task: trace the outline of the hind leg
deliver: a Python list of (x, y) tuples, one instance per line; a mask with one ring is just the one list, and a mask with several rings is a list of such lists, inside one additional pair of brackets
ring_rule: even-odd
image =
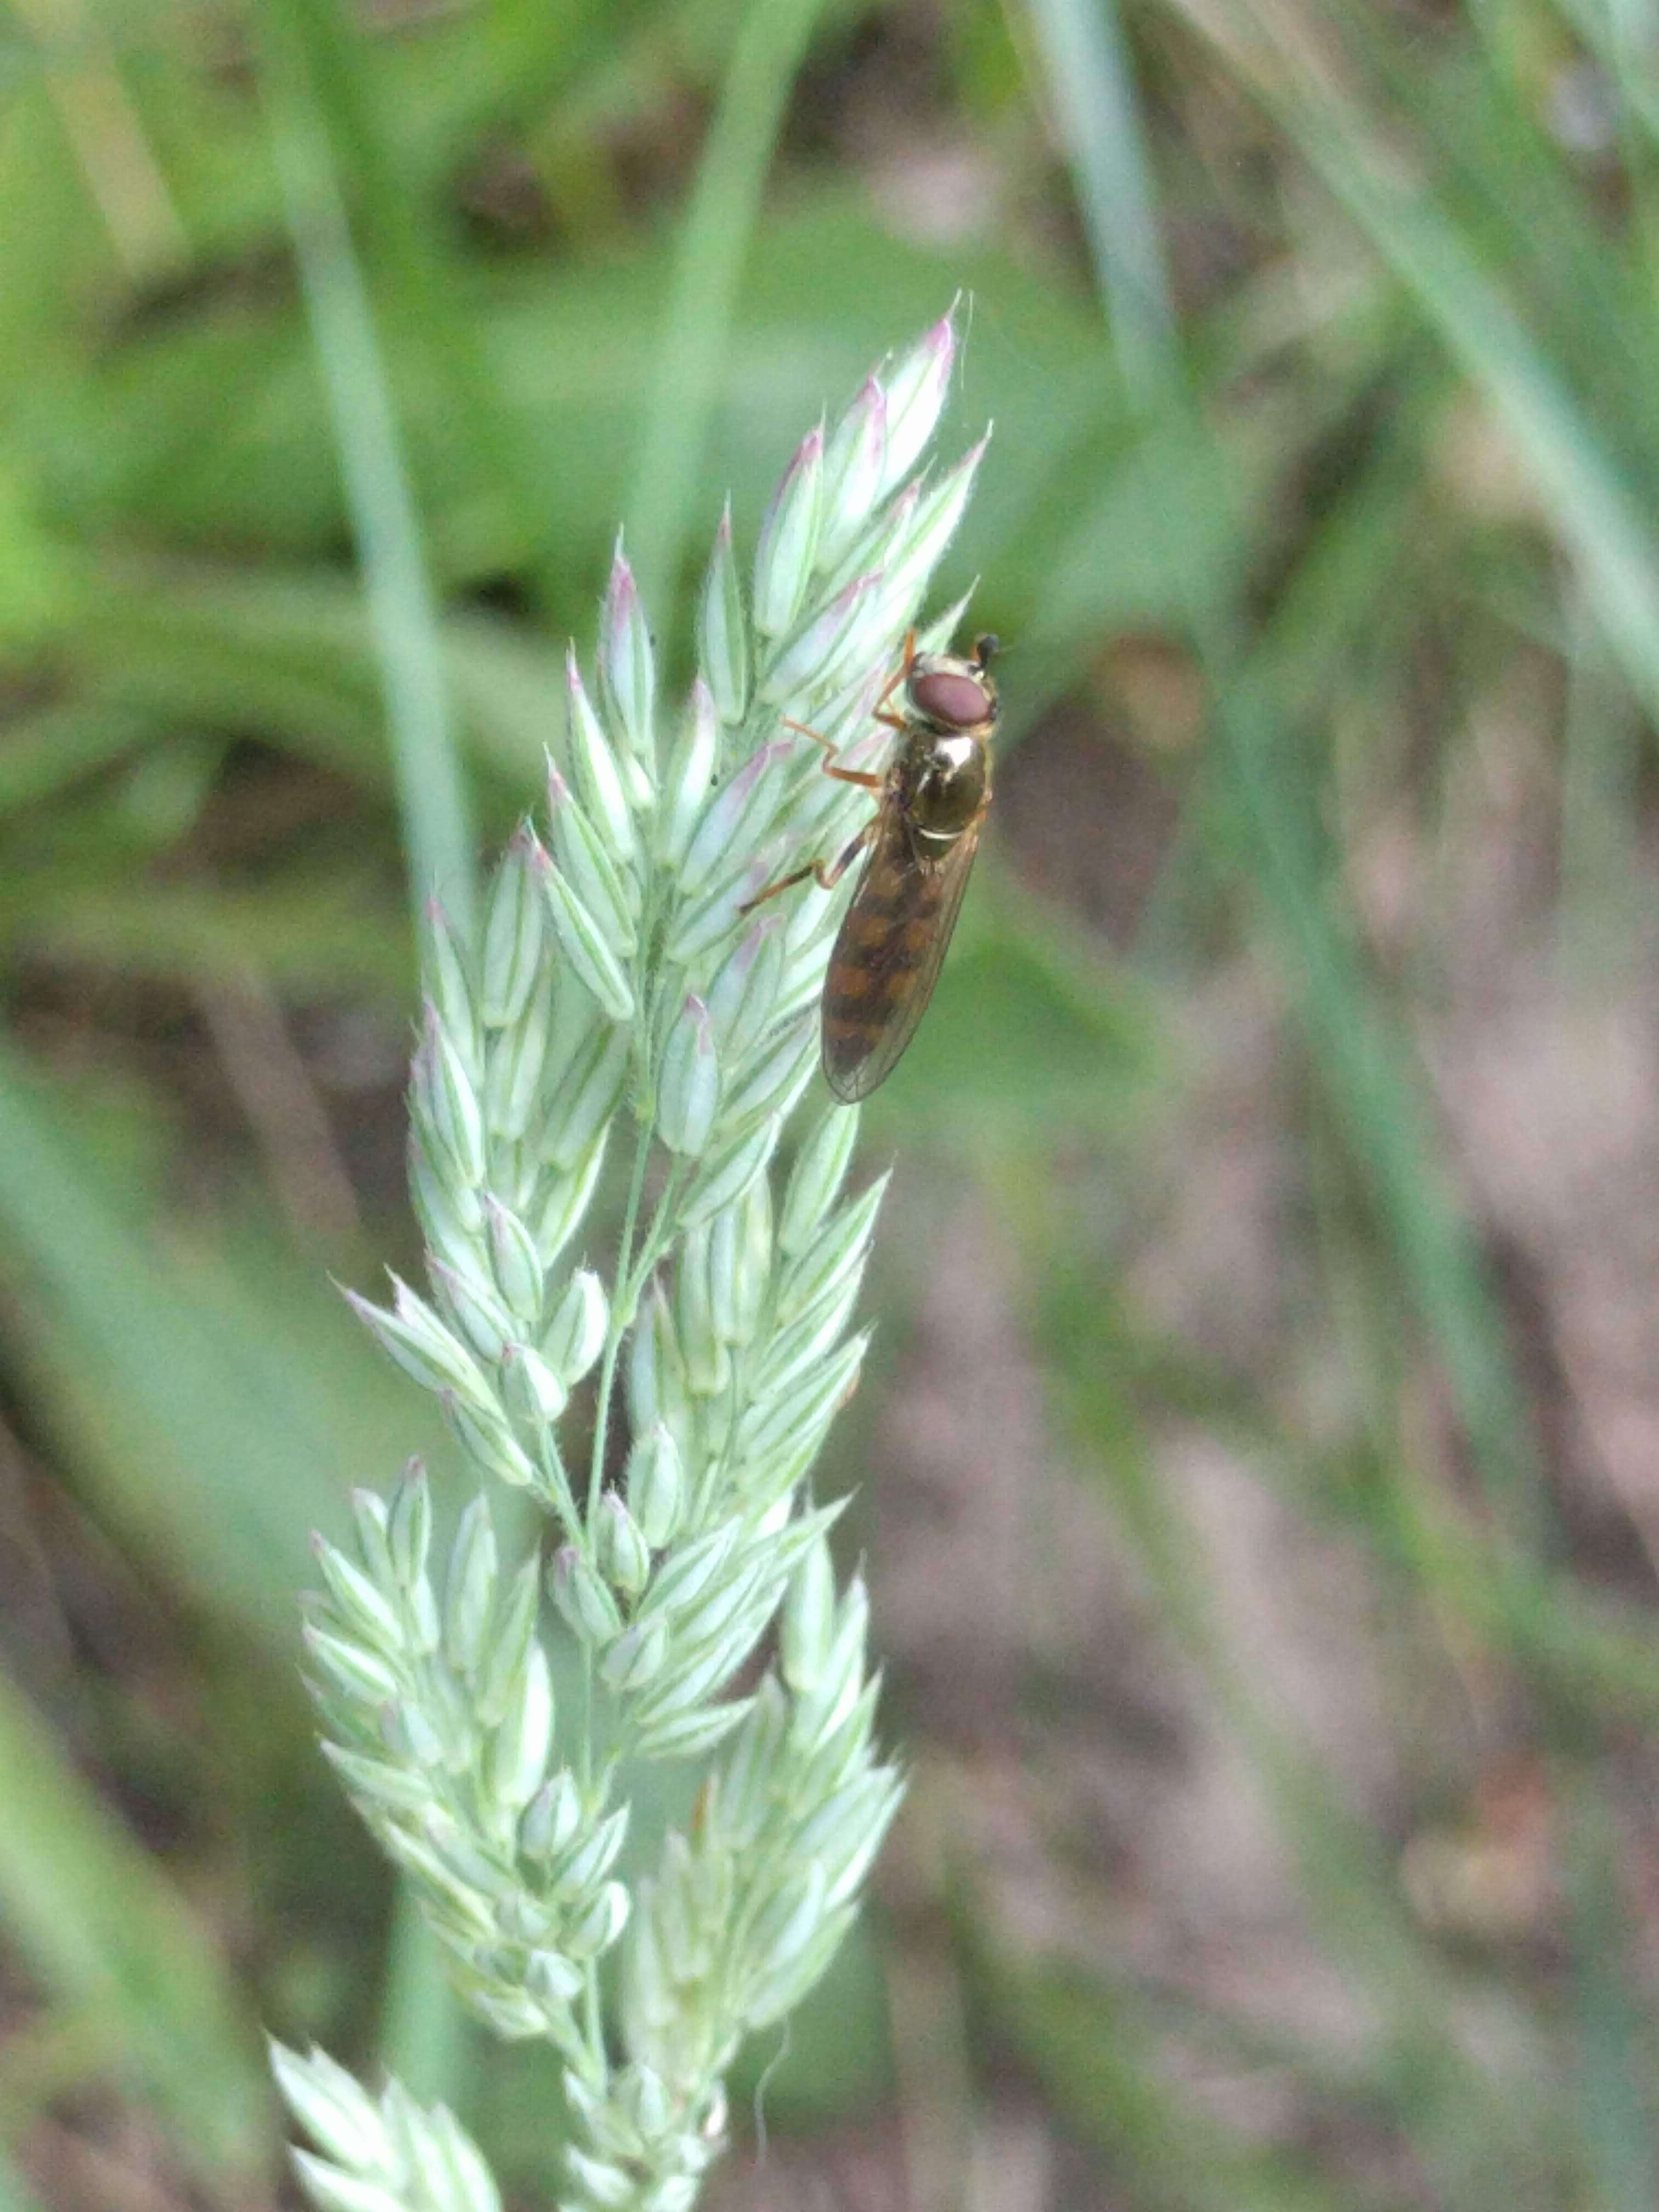
[(856, 856), (871, 840), (880, 816), (872, 817), (830, 866), (817, 859), (772, 883), (738, 907), (739, 915), (747, 915), (758, 906), (811, 877), (826, 891), (834, 889)]

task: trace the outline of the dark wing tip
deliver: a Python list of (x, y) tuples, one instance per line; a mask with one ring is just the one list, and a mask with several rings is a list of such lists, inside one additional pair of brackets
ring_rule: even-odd
[(855, 1061), (837, 1063), (827, 1035), (822, 1040), (821, 1060), (822, 1072), (830, 1091), (842, 1104), (857, 1104), (878, 1087), (887, 1070), (872, 1064), (873, 1056), (866, 1052)]

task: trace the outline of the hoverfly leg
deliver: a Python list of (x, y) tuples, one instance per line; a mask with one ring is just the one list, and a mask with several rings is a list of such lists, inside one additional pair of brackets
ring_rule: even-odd
[(915, 658), (915, 632), (914, 628), (906, 633), (900, 667), (886, 684), (877, 700), (872, 711), (876, 719), (891, 723), (896, 726), (902, 726), (902, 722), (894, 722), (894, 719), (882, 711), (893, 694), (905, 681), (910, 674)]
[(884, 778), (877, 775), (840, 768), (835, 764), (838, 750), (828, 738), (807, 726), (785, 717), (785, 726), (807, 738), (823, 750), (828, 757), (823, 765), (823, 772), (832, 778), (862, 788), (876, 791), (882, 789)]
[(833, 890), (856, 856), (869, 842), (881, 817), (878, 815), (864, 826), (830, 866), (817, 859), (771, 884), (738, 907), (738, 915), (746, 915), (763, 903), (811, 877), (826, 891)]
[(878, 814), (871, 817), (851, 841), (829, 871), (825, 872), (821, 863), (815, 864), (815, 870), (820, 887), (827, 890), (833, 889), (858, 854), (872, 840), (882, 817)]

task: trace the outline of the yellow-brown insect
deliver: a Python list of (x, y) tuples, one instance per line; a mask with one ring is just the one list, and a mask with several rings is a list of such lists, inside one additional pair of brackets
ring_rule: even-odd
[[(915, 653), (913, 636), (907, 640), (902, 666), (877, 704), (876, 718), (899, 733), (892, 761), (882, 776), (837, 767), (836, 749), (817, 732), (790, 724), (825, 750), (827, 775), (879, 793), (879, 808), (830, 867), (817, 860), (771, 884), (747, 904), (751, 908), (810, 876), (830, 889), (866, 845), (871, 852), (831, 952), (822, 1007), (822, 1054), (825, 1079), (837, 1097), (848, 1103), (867, 1097), (890, 1073), (912, 1038), (933, 990), (953, 929), (991, 796), (990, 743), (998, 717), (997, 691), (988, 668), (998, 641), (981, 636), (971, 658)], [(901, 690), (902, 711), (890, 711), (886, 701)]]

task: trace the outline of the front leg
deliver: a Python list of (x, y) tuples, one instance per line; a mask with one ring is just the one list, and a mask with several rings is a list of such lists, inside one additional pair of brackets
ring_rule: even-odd
[(906, 635), (899, 669), (889, 680), (876, 701), (872, 711), (876, 719), (902, 727), (902, 720), (895, 724), (893, 717), (883, 712), (893, 693), (908, 678), (915, 660), (915, 632), (913, 627)]
[(828, 757), (822, 765), (823, 774), (832, 778), (871, 791), (882, 790), (884, 779), (880, 775), (849, 769), (835, 765), (839, 750), (825, 737), (808, 726), (785, 717), (785, 727), (807, 738), (823, 750)]

